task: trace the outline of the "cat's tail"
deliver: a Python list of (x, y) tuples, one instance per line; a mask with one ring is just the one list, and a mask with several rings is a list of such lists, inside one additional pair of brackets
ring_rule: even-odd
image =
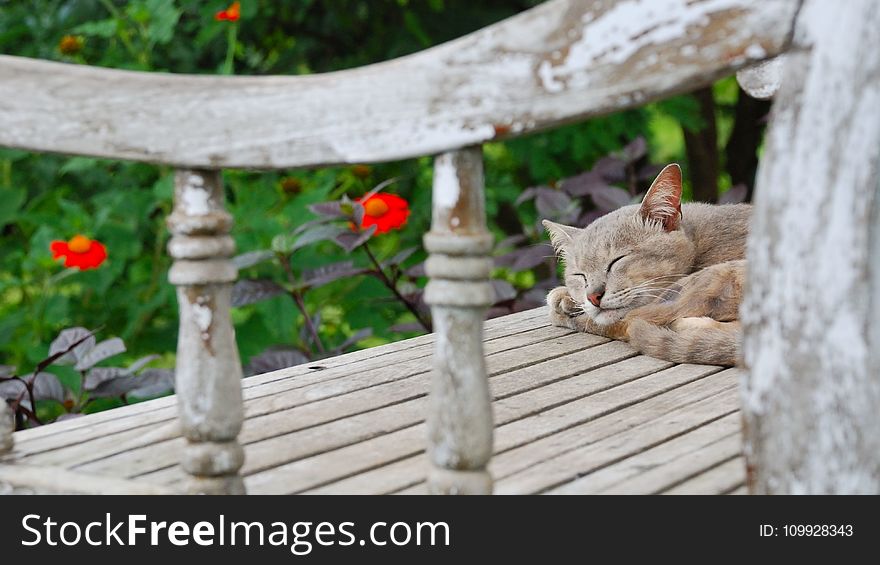
[(629, 343), (641, 352), (653, 357), (677, 363), (689, 363), (731, 366), (735, 366), (739, 358), (741, 335), (739, 322), (718, 322), (704, 318), (683, 318), (671, 327), (656, 325), (644, 320), (636, 319), (631, 321), (628, 328)]

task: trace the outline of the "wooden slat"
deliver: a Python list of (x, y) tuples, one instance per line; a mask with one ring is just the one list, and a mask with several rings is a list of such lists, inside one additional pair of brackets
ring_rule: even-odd
[[(497, 426), (553, 408), (655, 373), (669, 366), (669, 363), (643, 356), (631, 358), (559, 381), (496, 401), (493, 406)], [(372, 470), (316, 490), (325, 493), (334, 492), (383, 493), (393, 491), (423, 479), (425, 470), (423, 458), (420, 454), (395, 463)], [(490, 382), (494, 389), (498, 381)]]
[[(273, 443), (261, 443), (249, 449), (244, 472), (254, 472), (254, 465), (266, 465), (292, 451), (338, 447), (340, 442), (353, 442), (370, 435), (370, 430), (377, 425), (384, 430), (376, 410), (390, 403), (381, 390), (360, 393), (370, 399), (358, 404), (353, 403), (349, 392), (407, 378), (402, 394), (422, 398), (428, 391), (426, 364), (421, 362), (390, 366), (380, 371), (353, 374), (346, 378), (293, 390), (260, 402), (254, 407), (265, 414), (264, 418), (248, 417), (241, 437), (247, 444), (266, 439)], [(148, 472), (177, 462), (172, 449), (159, 449), (152, 453), (151, 442), (142, 440), (138, 429), (110, 440), (96, 439), (86, 445), (78, 445), (44, 454), (37, 454), (27, 459), (45, 464), (51, 462), (97, 471), (111, 465), (117, 472), (119, 461), (125, 460), (126, 473), (136, 474)], [(549, 358), (551, 363), (558, 363), (557, 357), (564, 356), (572, 366), (593, 367), (633, 355), (631, 348), (619, 342), (605, 343), (606, 339), (588, 335), (573, 334), (489, 356), (488, 365), (490, 375), (518, 375), (523, 366)], [(369, 422), (374, 426), (358, 425), (349, 433), (332, 432), (324, 441), (320, 441), (322, 429), (315, 441), (302, 443), (283, 435), (314, 427), (318, 423), (333, 421), (352, 414), (348, 404), (354, 404), (356, 412), (371, 412), (377, 420)], [(516, 380), (517, 389), (508, 383), (504, 390), (525, 390), (541, 385), (542, 379)], [(318, 403), (307, 411), (318, 420), (301, 417), (304, 404)], [(388, 421), (399, 428), (408, 425), (407, 420), (391, 417)], [(339, 402), (333, 401), (336, 412), (322, 409), (333, 397), (341, 397)]]
[[(717, 406), (718, 416), (723, 415), (723, 403), (719, 393), (732, 390), (735, 384), (730, 373), (716, 375), (718, 368), (701, 366), (679, 366), (642, 378), (638, 385), (652, 385), (666, 388), (664, 392), (650, 396), (632, 394), (637, 390), (634, 386), (608, 391), (606, 396), (614, 395), (629, 398), (631, 402), (600, 416), (572, 425), (577, 419), (595, 412), (596, 408), (590, 406), (595, 399), (588, 397), (561, 406), (559, 410), (542, 412), (538, 417), (557, 420), (556, 429), (546, 436), (516, 430), (514, 426), (498, 428), (498, 438), (504, 438), (501, 445), (523, 443), (516, 448), (498, 449), (490, 467), (494, 477), (503, 478), (518, 472), (526, 473), (543, 462), (582, 446), (635, 429), (635, 435), (681, 413), (686, 413), (701, 401), (709, 399), (710, 405)], [(381, 490), (368, 492), (393, 492), (412, 484), (413, 478), (404, 474), (383, 478), (377, 469), (372, 477)], [(618, 368), (617, 364), (604, 368), (610, 372)], [(420, 469), (413, 460), (413, 473)], [(601, 399), (597, 406), (610, 399)], [(528, 426), (533, 420), (523, 420)], [(416, 492), (406, 487), (405, 492)]]
[(28, 465), (12, 465), (0, 463), (0, 488), (7, 485), (17, 489), (25, 489), (44, 494), (83, 494), (126, 495), (151, 495), (176, 494), (175, 490), (170, 487), (126, 480), (118, 478), (78, 473), (55, 467), (44, 467)]
[[(735, 495), (748, 495), (748, 488), (744, 485), (742, 485), (733, 490), (726, 494)], [(745, 462), (743, 462), (744, 466)]]
[(665, 494), (726, 494), (742, 487), (745, 477), (745, 462), (743, 457), (737, 456), (708, 470), (703, 473), (662, 493)]
[[(527, 493), (542, 492), (569, 481), (578, 476), (625, 458), (664, 441), (671, 436), (686, 432), (711, 420), (736, 410), (738, 403), (737, 395), (720, 393), (718, 398), (709, 397), (659, 419), (642, 424), (622, 434), (606, 434), (603, 439), (558, 455), (546, 458), (537, 463), (510, 476), (502, 476), (496, 483), (498, 493)], [(511, 452), (510, 457), (517, 456)]]
[[(431, 355), (433, 334), (375, 348), (375, 355), (368, 356), (361, 351), (321, 361), (326, 370), (316, 371), (307, 368), (316, 364), (301, 365), (243, 380), (245, 401), (269, 396), (321, 382), (347, 378), (353, 365), (357, 363), (357, 373), (400, 364), (412, 360), (420, 360), (414, 364), (424, 369)], [(114, 433), (164, 421), (170, 421), (176, 417), (175, 397), (167, 397), (70, 421), (32, 429), (16, 433), (17, 453), (22, 456), (92, 439), (94, 426), (101, 425), (102, 437), (108, 437)], [(542, 307), (526, 312), (487, 322), (486, 354), (494, 354), (572, 334), (568, 329), (546, 327), (546, 308)], [(248, 405), (248, 416), (264, 414)], [(602, 342), (589, 338), (583, 341), (587, 344)], [(261, 403), (257, 408), (266, 406)]]
[(247, 167), (264, 169), (394, 160), (437, 153), (502, 137), (510, 137), (633, 106), (709, 83), (746, 65), (778, 54), (786, 48), (798, 2), (794, 0), (720, 2), (707, 0), (670, 0), (659, 10), (650, 9), (654, 0), (622, 0), (600, 3), (589, 0), (553, 0), (459, 39), (408, 57), (357, 69), (311, 76), (221, 77), (132, 72), (0, 56), (0, 146), (206, 168)]
[(593, 494), (598, 493), (621, 494), (653, 494), (678, 483), (693, 473), (695, 464), (698, 472), (718, 462), (710, 457), (707, 462), (701, 454), (705, 451), (715, 453), (715, 446), (721, 441), (732, 442), (734, 454), (739, 453), (741, 445), (740, 429), (741, 417), (736, 413), (711, 422), (692, 431), (602, 469), (550, 490), (551, 494)]
[[(281, 493), (305, 490), (391, 462), (417, 454), (423, 450), (424, 428), (420, 425), (412, 428), (283, 465), (250, 476), (245, 480), (253, 492)], [(527, 442), (553, 432), (552, 423), (546, 423), (543, 407), (534, 403), (517, 403), (508, 410), (496, 412), (496, 446), (514, 443), (518, 441)], [(568, 427), (571, 421), (586, 421), (677, 385), (672, 378), (666, 381), (644, 377), (600, 392), (590, 397), (598, 399), (594, 408), (586, 412), (580, 411), (571, 414), (568, 419), (560, 419), (557, 425)], [(510, 425), (516, 425), (518, 437), (514, 438), (508, 430)], [(489, 384), (494, 388), (496, 379), (492, 379)]]

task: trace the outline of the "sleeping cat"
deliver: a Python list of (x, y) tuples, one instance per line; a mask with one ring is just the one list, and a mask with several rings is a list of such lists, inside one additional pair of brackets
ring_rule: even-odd
[(565, 286), (552, 290), (547, 297), (552, 324), (627, 341), (643, 353), (672, 362), (735, 365), (739, 355), (740, 328), (738, 310), (742, 295), (746, 264), (744, 257), (752, 206), (744, 204), (713, 205), (698, 203), (681, 204), (681, 169), (672, 163), (660, 172), (640, 205), (627, 206), (606, 215), (582, 229), (544, 221), (558, 255), (565, 264)]

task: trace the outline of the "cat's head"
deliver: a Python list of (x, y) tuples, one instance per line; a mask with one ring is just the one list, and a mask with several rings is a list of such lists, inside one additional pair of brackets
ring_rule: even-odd
[(544, 225), (560, 258), (565, 264), (565, 283), (571, 297), (583, 311), (599, 325), (608, 325), (621, 319), (633, 308), (652, 302), (678, 279), (690, 273), (695, 257), (694, 245), (681, 228), (681, 168), (676, 164), (670, 164), (660, 172), (640, 205), (627, 206), (599, 218), (583, 229), (566, 226), (545, 220)]

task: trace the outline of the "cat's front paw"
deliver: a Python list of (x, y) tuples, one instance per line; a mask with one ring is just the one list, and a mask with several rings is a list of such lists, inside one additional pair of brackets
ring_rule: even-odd
[(547, 297), (547, 303), (549, 307), (549, 311), (550, 320), (553, 325), (574, 329), (578, 329), (573, 321), (579, 312), (577, 305), (570, 296), (566, 287), (562, 286), (551, 290)]

